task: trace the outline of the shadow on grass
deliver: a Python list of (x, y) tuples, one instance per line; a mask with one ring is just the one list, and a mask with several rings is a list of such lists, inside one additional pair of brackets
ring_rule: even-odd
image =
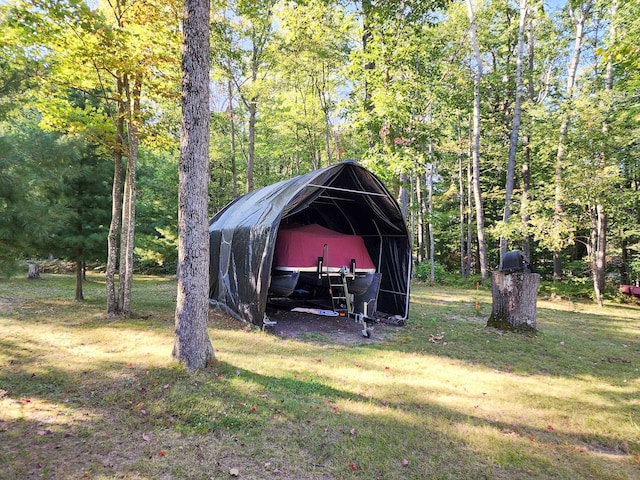
[[(218, 478), (229, 475), (229, 468), (239, 467), (247, 478), (264, 478), (278, 472), (277, 478), (447, 478), (573, 478), (592, 476), (594, 469), (603, 474), (598, 478), (621, 478), (606, 473), (620, 471), (617, 459), (605, 457), (591, 458), (584, 453), (591, 448), (617, 455), (624, 452), (613, 438), (584, 438), (566, 431), (533, 428), (529, 425), (490, 421), (434, 404), (389, 402), (344, 391), (315, 380), (264, 376), (221, 361), (208, 370), (191, 376), (178, 368), (136, 368), (117, 362), (91, 364), (81, 373), (51, 368), (35, 376), (29, 373), (28, 364), (3, 369), (0, 380), (3, 389), (0, 458), (6, 478), (76, 478), (80, 476), (138, 478)], [(563, 466), (555, 461), (553, 451), (562, 448)]]
[[(48, 355), (56, 357), (55, 347), (44, 337), (41, 344), (35, 341), (3, 340), (0, 347), (2, 363), (0, 373), (0, 435), (0, 463), (7, 478), (77, 478), (83, 476), (102, 478), (227, 478), (231, 468), (238, 468), (245, 478), (327, 479), (332, 478), (603, 478), (632, 478), (633, 461), (620, 459), (626, 448), (638, 456), (637, 440), (627, 448), (611, 435), (577, 433), (560, 425), (533, 425), (528, 420), (503, 422), (472, 408), (462, 409), (445, 401), (425, 401), (423, 397), (446, 398), (448, 391), (423, 392), (433, 383), (416, 381), (412, 385), (401, 372), (385, 380), (384, 395), (354, 394), (352, 384), (340, 389), (339, 376), (317, 375), (295, 373), (297, 367), (283, 366), (274, 376), (247, 369), (244, 362), (219, 361), (206, 371), (190, 375), (176, 367), (145, 366), (144, 358), (134, 364), (123, 360), (129, 353), (117, 351), (110, 360), (91, 361), (78, 354), (68, 357), (68, 368), (48, 364)], [(264, 355), (277, 363), (278, 356), (299, 355), (313, 363), (315, 356), (335, 352), (362, 363), (362, 382), (381, 369), (380, 355), (389, 354), (406, 360), (443, 358), (456, 360), (483, 375), (496, 371), (516, 382), (527, 377), (562, 379), (593, 375), (604, 382), (593, 390), (613, 405), (620, 399), (633, 405), (631, 389), (611, 389), (611, 383), (631, 373), (636, 364), (602, 362), (601, 356), (617, 346), (618, 334), (611, 338), (608, 325), (594, 341), (576, 319), (548, 321), (540, 336), (500, 335), (486, 330), (480, 322), (464, 320), (466, 312), (475, 308), (459, 301), (439, 300), (441, 308), (414, 306), (409, 324), (392, 341), (367, 347), (323, 346), (290, 340), (276, 346), (262, 333), (247, 331), (245, 339), (233, 338), (234, 355)], [(105, 323), (86, 317), (70, 323), (65, 318), (61, 325), (71, 333), (99, 328), (122, 335), (128, 330), (139, 334), (142, 342), (150, 330), (170, 338), (171, 327), (161, 318)], [(544, 396), (550, 412), (567, 409), (566, 399)], [(12, 318), (28, 331), (48, 319), (24, 317)], [(213, 330), (221, 339), (239, 328), (229, 325)], [(429, 343), (429, 335), (446, 332), (440, 343)], [(577, 402), (572, 407), (577, 414), (588, 406)], [(390, 395), (394, 390), (403, 392), (401, 401)], [(587, 318), (589, 326), (598, 318)]]

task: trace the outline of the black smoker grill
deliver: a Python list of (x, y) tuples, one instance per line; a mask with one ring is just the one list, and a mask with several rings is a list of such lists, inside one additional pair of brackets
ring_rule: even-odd
[(501, 258), (499, 270), (506, 274), (517, 272), (530, 272), (530, 266), (521, 251), (515, 250), (504, 253)]

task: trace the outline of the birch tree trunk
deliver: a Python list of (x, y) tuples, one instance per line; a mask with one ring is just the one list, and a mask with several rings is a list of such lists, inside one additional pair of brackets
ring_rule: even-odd
[(603, 293), (605, 286), (606, 249), (607, 241), (606, 237), (607, 227), (607, 216), (603, 205), (599, 202), (596, 206), (595, 219), (595, 245), (593, 268), (593, 277), (594, 289), (596, 300), (599, 306), (603, 308)]
[(228, 112), (230, 128), (230, 150), (231, 162), (232, 184), (232, 194), (234, 199), (238, 197), (237, 178), (236, 153), (235, 121), (233, 103), (233, 83), (230, 79), (228, 82)]
[(484, 212), (480, 180), (480, 86), (483, 74), (482, 60), (477, 42), (477, 30), (476, 19), (477, 7), (473, 0), (466, 0), (467, 7), (470, 24), (470, 35), (474, 53), (475, 65), (473, 115), (473, 139), (471, 147), (473, 168), (473, 176), (474, 196), (476, 212), (476, 224), (478, 244), (478, 257), (480, 265), (481, 278), (485, 281), (488, 277), (487, 257), (484, 220)]
[(132, 78), (133, 85), (128, 81), (124, 82), (128, 120), (127, 124), (128, 140), (128, 157), (123, 196), (123, 210), (120, 253), (119, 282), (119, 306), (120, 314), (126, 317), (131, 316), (131, 299), (133, 279), (133, 270), (135, 230), (136, 192), (137, 165), (139, 144), (138, 135), (138, 125), (140, 113), (141, 77)]
[[(117, 269), (118, 257), (118, 234), (120, 229), (120, 225), (122, 212), (123, 190), (123, 174), (122, 155), (125, 149), (124, 132), (124, 122), (125, 114), (123, 101), (119, 101), (116, 122), (116, 131), (117, 139), (113, 154), (114, 162), (114, 170), (112, 190), (112, 208), (110, 225), (107, 240), (107, 262), (105, 274), (105, 280), (107, 303), (107, 315), (110, 319), (119, 315), (119, 306), (118, 295), (115, 282), (115, 274)], [(123, 92), (122, 79), (118, 76), (117, 83), (117, 90), (121, 98), (124, 98)]]
[[(603, 308), (603, 293), (605, 286), (607, 235), (607, 228), (608, 220), (603, 200), (599, 198), (596, 204), (595, 213), (595, 234), (596, 240), (593, 265), (593, 281), (595, 297), (599, 306)], [(610, 9), (610, 30), (609, 35), (612, 43), (616, 42), (616, 23), (615, 19), (618, 6), (617, 0), (613, 0)], [(605, 89), (608, 95), (611, 91), (613, 86), (613, 61), (609, 55), (606, 66)], [(603, 133), (606, 135), (609, 130), (609, 123), (605, 120), (602, 126)], [(606, 158), (607, 154), (603, 151), (602, 158)]]
[(460, 248), (459, 250), (460, 258), (461, 278), (467, 278), (468, 276), (466, 269), (465, 254), (465, 195), (463, 178), (462, 159), (462, 155), (459, 155), (458, 160), (459, 190), (459, 218), (460, 230), (459, 234), (460, 242)]
[(427, 176), (428, 198), (428, 223), (429, 245), (430, 278), (430, 284), (435, 285), (435, 247), (433, 223), (433, 184), (434, 164), (430, 164)]
[[(530, 179), (531, 151), (530, 147), (531, 137), (528, 132), (523, 139), (523, 159), (521, 172), (522, 180), (522, 190), (520, 204), (521, 230), (522, 240), (522, 252), (527, 262), (531, 263), (531, 253), (529, 229), (529, 225), (530, 217), (529, 212), (530, 190)], [(534, 19), (529, 15), (528, 33), (528, 70), (527, 75), (528, 79), (527, 84), (528, 100), (533, 103), (535, 99), (535, 89), (533, 76), (534, 68), (535, 41), (534, 34)]]
[(416, 211), (417, 229), (416, 235), (417, 243), (417, 261), (420, 263), (424, 261), (425, 255), (424, 232), (424, 216), (427, 209), (425, 203), (424, 196), (422, 190), (422, 184), (421, 175), (417, 174), (415, 182), (416, 202), (418, 206)]
[(182, 128), (180, 149), (178, 202), (179, 270), (175, 319), (175, 339), (172, 357), (185, 365), (189, 371), (205, 368), (214, 358), (214, 350), (209, 338), (207, 327), (208, 314), (209, 272), (208, 193), (209, 171), (209, 77), (210, 65), (209, 22), (209, 0), (186, 0), (184, 5), (183, 24), (182, 85)]
[(400, 185), (398, 202), (404, 219), (407, 220), (409, 215), (409, 199), (407, 185), (409, 181), (408, 175), (405, 173), (400, 174)]
[[(568, 7), (575, 29), (574, 45), (573, 51), (568, 69), (565, 98), (565, 107), (562, 115), (559, 133), (554, 178), (554, 224), (558, 237), (558, 243), (561, 242), (561, 232), (564, 219), (563, 190), (562, 180), (564, 175), (566, 139), (571, 118), (569, 105), (572, 100), (576, 75), (583, 43), (584, 27), (592, 6), (592, 0), (586, 0), (574, 9), (570, 3)], [(562, 279), (562, 264), (560, 254), (560, 247), (558, 244), (553, 252), (554, 268), (554, 279)]]
[(249, 102), (248, 106), (249, 112), (249, 121), (248, 144), (247, 167), (246, 187), (248, 193), (254, 190), (254, 172), (255, 150), (256, 121), (257, 111), (257, 98), (253, 97)]
[[(364, 68), (365, 72), (364, 89), (364, 96), (363, 100), (365, 112), (369, 113), (374, 111), (371, 92), (369, 86), (369, 72), (375, 69), (375, 62), (369, 61), (367, 56), (370, 52), (370, 42), (372, 35), (370, 20), (373, 12), (373, 0), (362, 0), (361, 4), (362, 8), (362, 26), (363, 30), (362, 39), (362, 51), (365, 57), (365, 61)], [(376, 144), (375, 139), (378, 133), (370, 123), (367, 130), (368, 137), (367, 142), (370, 149)]]
[(469, 145), (467, 157), (467, 231), (466, 254), (466, 266), (467, 278), (472, 274), (472, 253), (473, 231), (473, 204), (472, 200), (473, 178), (471, 162), (472, 162), (471, 147), (472, 131), (470, 122), (469, 129)]
[[(522, 89), (523, 84), (522, 77), (522, 67), (524, 44), (524, 33), (528, 11), (527, 0), (520, 0), (520, 12), (517, 45), (516, 65), (515, 101), (512, 128), (509, 147), (507, 173), (505, 187), (505, 202), (503, 214), (503, 222), (507, 225), (511, 216), (511, 201), (513, 192), (515, 169), (516, 154), (518, 142), (521, 119)], [(508, 246), (508, 241), (504, 236), (500, 238), (500, 253), (501, 257), (506, 253)]]

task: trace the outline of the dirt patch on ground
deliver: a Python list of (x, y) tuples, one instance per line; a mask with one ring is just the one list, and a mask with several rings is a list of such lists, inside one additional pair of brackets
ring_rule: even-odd
[[(378, 343), (389, 341), (402, 327), (395, 322), (382, 317), (375, 322), (367, 338), (363, 333), (364, 325), (348, 317), (325, 316), (301, 312), (295, 312), (288, 309), (270, 308), (267, 313), (270, 320), (277, 322), (273, 325), (265, 327), (265, 332), (284, 338), (288, 338), (319, 343), (349, 345), (367, 343)], [(223, 328), (248, 328), (247, 325), (219, 311), (211, 310), (209, 315), (210, 321)]]
[(274, 334), (282, 337), (341, 344), (367, 343), (377, 343), (386, 341), (399, 330), (399, 326), (393, 326), (382, 321), (375, 322), (368, 337), (363, 336), (363, 330), (365, 326), (352, 318), (346, 317), (325, 316), (286, 310), (269, 311), (269, 318), (278, 323), (266, 329)]
[(8, 297), (0, 297), (0, 313), (8, 314), (12, 313), (15, 307), (19, 305), (23, 302), (14, 298)]

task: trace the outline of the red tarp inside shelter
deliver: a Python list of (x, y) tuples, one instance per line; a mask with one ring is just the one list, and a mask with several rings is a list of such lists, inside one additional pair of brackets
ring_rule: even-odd
[(339, 233), (316, 224), (299, 227), (283, 227), (278, 232), (274, 254), (273, 267), (281, 267), (305, 269), (317, 267), (318, 257), (324, 257), (323, 267), (338, 268), (351, 265), (351, 260), (355, 258), (356, 270), (375, 270), (375, 266), (372, 261), (363, 240), (360, 236)]

